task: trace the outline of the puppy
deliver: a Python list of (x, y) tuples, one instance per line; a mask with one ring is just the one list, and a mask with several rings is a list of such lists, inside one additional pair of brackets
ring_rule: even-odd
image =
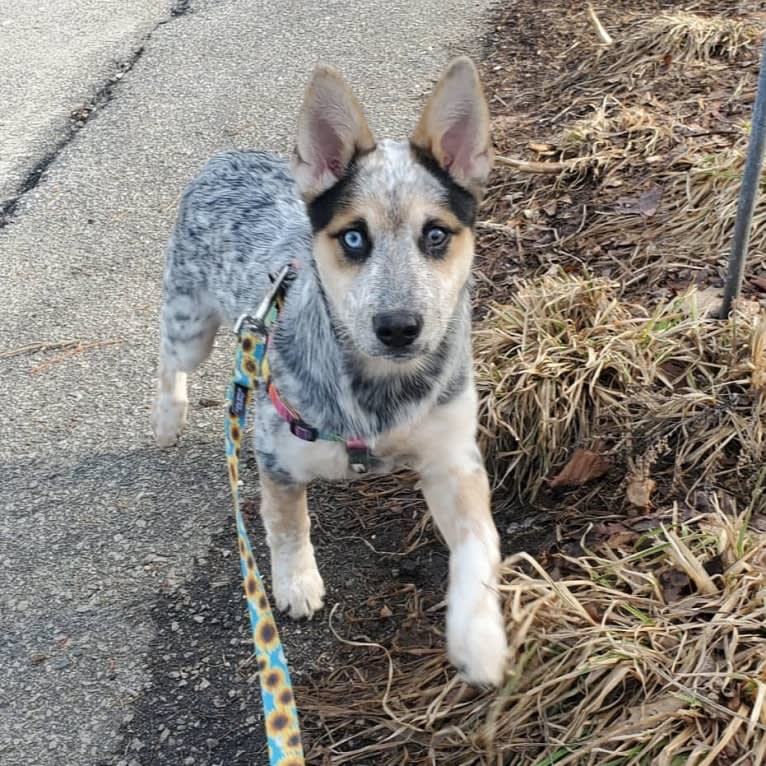
[[(389, 472), (407, 464), (418, 472), (427, 504), (451, 551), (446, 634), (450, 659), (471, 683), (501, 683), (507, 642), (496, 586), (500, 543), (491, 515), (488, 479), (477, 444), (477, 400), (472, 373), (469, 287), (474, 250), (473, 224), (492, 163), (488, 111), (475, 66), (463, 56), (449, 65), (430, 97), (409, 142), (374, 141), (362, 109), (339, 74), (324, 65), (314, 70), (298, 120), (297, 139), (291, 162), (265, 152), (228, 152), (213, 158), (185, 192), (167, 252), (162, 311), (158, 396), (153, 409), (153, 429), (160, 446), (174, 444), (187, 416), (186, 375), (207, 359), (220, 323), (230, 325), (256, 307), (270, 286), (270, 277), (290, 262), (295, 272), (267, 347), (272, 386), (254, 393), (254, 425), (262, 514), (271, 555), (273, 593), (277, 607), (300, 619), (322, 608), (324, 589), (311, 542), (305, 487), (314, 479), (347, 480), (358, 476), (357, 470)], [(359, 443), (367, 459), (358, 464)]]

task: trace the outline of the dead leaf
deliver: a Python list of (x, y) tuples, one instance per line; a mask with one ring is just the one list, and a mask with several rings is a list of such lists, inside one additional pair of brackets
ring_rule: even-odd
[(660, 368), (664, 376), (673, 387), (676, 387), (684, 381), (689, 369), (689, 365), (673, 359), (661, 364)]
[(551, 488), (580, 486), (605, 474), (609, 469), (609, 463), (599, 452), (578, 448), (564, 467), (549, 483)]
[(657, 211), (662, 197), (663, 191), (659, 185), (654, 185), (639, 197), (639, 209), (642, 215), (646, 217), (652, 217)]
[(766, 292), (766, 278), (756, 277), (752, 277), (749, 281), (751, 285), (752, 285), (757, 289), (762, 292)]
[(723, 293), (722, 288), (711, 287), (707, 287), (700, 290), (696, 290), (692, 295), (691, 299), (695, 301), (697, 312), (702, 316), (706, 316), (718, 311), (721, 305)]
[(543, 154), (552, 152), (554, 150), (554, 146), (549, 144), (543, 143), (531, 142), (527, 145), (531, 150), (539, 154)]
[(637, 197), (627, 197), (619, 198), (615, 203), (615, 213), (632, 215), (630, 214), (641, 215), (648, 218), (653, 216), (656, 212), (662, 196), (662, 187), (655, 185)]
[(542, 204), (542, 209), (549, 217), (553, 217), (557, 211), (557, 200), (553, 200), (543, 205)]
[(384, 605), (380, 610), (380, 617), (383, 618), (388, 618), (392, 616), (392, 610), (386, 605)]
[(626, 494), (628, 502), (637, 507), (645, 511), (651, 510), (653, 507), (651, 500), (651, 495), (656, 486), (656, 482), (652, 478), (637, 476), (630, 479), (627, 488)]
[(687, 706), (687, 703), (678, 696), (669, 693), (652, 701), (651, 703), (632, 706), (625, 711), (624, 715), (627, 720), (628, 725), (640, 725), (644, 728), (649, 728), (650, 724), (659, 719), (668, 717)]
[(664, 600), (667, 604), (671, 604), (692, 593), (694, 589), (691, 580), (683, 571), (672, 569), (662, 573), (659, 578)]
[(606, 543), (610, 549), (615, 549), (627, 545), (633, 544), (638, 539), (639, 535), (634, 531), (626, 527), (622, 529), (616, 530), (607, 538)]

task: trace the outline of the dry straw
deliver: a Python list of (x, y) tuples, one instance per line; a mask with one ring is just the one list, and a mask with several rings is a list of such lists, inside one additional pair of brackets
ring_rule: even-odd
[(735, 517), (722, 513), (713, 495), (713, 512), (683, 521), (675, 510), (668, 519), (643, 519), (642, 531), (617, 524), (600, 532), (592, 550), (586, 537), (579, 557), (559, 556), (548, 570), (524, 553), (505, 561), (501, 588), (511, 645), (506, 686), (499, 692), (476, 695), (448, 675), (441, 651), (410, 651), (394, 641), (391, 651), (372, 644), (365, 668), (346, 678), (343, 702), (331, 686), (303, 691), (304, 707), (322, 723), (309, 757), (314, 763), (390, 766), (528, 766), (605, 766), (746, 764), (756, 766), (766, 762), (766, 536), (748, 527), (748, 511)]
[[(756, 51), (760, 32), (756, 26), (745, 21), (717, 16), (708, 16), (680, 11), (652, 15), (638, 14), (631, 16), (625, 27), (615, 31), (615, 44), (609, 47), (597, 46), (576, 71), (580, 84), (588, 88), (599, 87), (609, 90), (623, 87), (629, 89), (645, 83), (647, 77), (664, 74), (671, 70), (677, 72), (681, 66), (693, 71), (704, 68), (708, 73), (713, 66), (724, 66)], [(565, 78), (570, 82), (573, 77), (569, 73)]]
[[(580, 43), (567, 54), (571, 66), (549, 85), (557, 111), (537, 123), (552, 126), (550, 135), (535, 135), (532, 145), (551, 147), (546, 154), (531, 161), (500, 157), (500, 164), (510, 167), (491, 191), (485, 209), (496, 240), (506, 230), (505, 245), (515, 244), (521, 256), (535, 255), (543, 269), (563, 256), (587, 260), (595, 270), (621, 278), (627, 287), (651, 285), (672, 273), (722, 269), (730, 246), (748, 131), (747, 116), (726, 118), (727, 113), (738, 114), (752, 92), (761, 30), (750, 21), (684, 12), (613, 15), (605, 10), (602, 18), (611, 22), (615, 43), (606, 47), (595, 38), (591, 24), (582, 24)], [(766, 245), (766, 207), (759, 205), (754, 219), (751, 252), (760, 253)], [(643, 207), (639, 203), (647, 189), (656, 193), (656, 205)], [(526, 173), (513, 172), (519, 162), (526, 166)], [(504, 213), (511, 199), (512, 214)]]
[(492, 306), (475, 339), (483, 444), (496, 485), (525, 500), (533, 499), (557, 466), (562, 465), (574, 447), (603, 446), (619, 467), (627, 449), (640, 451), (626, 456), (633, 460), (662, 441), (672, 457), (672, 478), (689, 488), (713, 478), (747, 478), (764, 457), (764, 395), (766, 318), (749, 304), (742, 304), (729, 321), (722, 322), (702, 315), (694, 290), (653, 311), (619, 300), (619, 285), (608, 280), (561, 274), (522, 283), (510, 303)]
[[(744, 163), (744, 141), (734, 148), (703, 151), (692, 150), (676, 154), (671, 167), (655, 169), (650, 177), (661, 195), (656, 217), (649, 221), (637, 211), (623, 213), (618, 204), (605, 205), (583, 232), (582, 237), (601, 242), (606, 247), (619, 241), (623, 249), (627, 246), (633, 250), (625, 259), (626, 282), (639, 280), (647, 284), (661, 278), (669, 266), (694, 270), (723, 263), (730, 247)], [(766, 246), (766, 204), (757, 204), (753, 219), (751, 233), (751, 253), (761, 254)]]

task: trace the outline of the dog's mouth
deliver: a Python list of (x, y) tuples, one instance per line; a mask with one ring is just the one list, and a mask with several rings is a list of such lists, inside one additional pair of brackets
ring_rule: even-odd
[(384, 357), (398, 363), (403, 364), (425, 355), (425, 350), (421, 347), (413, 348), (412, 346), (404, 349), (388, 350), (383, 354)]
[(406, 346), (396, 347), (388, 347), (381, 344), (376, 346), (370, 356), (374, 358), (392, 361), (396, 363), (404, 363), (415, 360), (428, 354), (428, 345), (424, 342), (417, 342)]
[(418, 366), (427, 355), (427, 348), (424, 343), (398, 349), (384, 348), (377, 348), (365, 354), (366, 362), (365, 366), (375, 374), (385, 375), (390, 374), (400, 374), (406, 372), (410, 366)]

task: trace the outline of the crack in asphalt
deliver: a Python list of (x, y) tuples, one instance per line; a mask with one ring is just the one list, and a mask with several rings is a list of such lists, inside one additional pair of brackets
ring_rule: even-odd
[(43, 179), (46, 172), (62, 152), (74, 139), (96, 113), (104, 108), (113, 99), (116, 87), (133, 68), (142, 56), (149, 41), (156, 30), (160, 27), (191, 12), (192, 0), (176, 0), (170, 8), (169, 17), (161, 20), (144, 37), (128, 59), (117, 63), (117, 70), (99, 89), (93, 98), (76, 108), (70, 115), (68, 129), (55, 147), (41, 158), (25, 175), (16, 193), (7, 199), (0, 202), (0, 229), (4, 228), (14, 219), (21, 201), (25, 195), (36, 188)]

